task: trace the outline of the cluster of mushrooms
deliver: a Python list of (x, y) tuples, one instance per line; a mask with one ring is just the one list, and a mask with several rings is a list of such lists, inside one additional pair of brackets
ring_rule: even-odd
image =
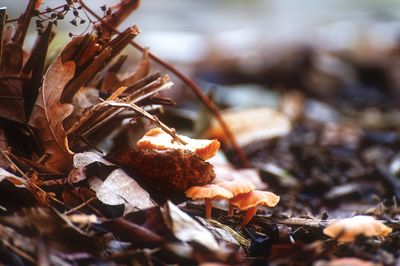
[[(228, 216), (232, 216), (235, 208), (247, 211), (240, 226), (246, 225), (253, 217), (256, 213), (258, 206), (265, 206), (272, 207), (276, 206), (280, 199), (280, 197), (270, 192), (258, 190), (255, 190), (255, 186), (252, 182), (242, 179), (235, 179), (232, 181), (223, 181), (216, 184), (208, 184), (201, 186), (194, 186), (185, 191), (186, 196), (194, 200), (204, 200), (206, 210), (205, 215), (206, 219), (211, 219), (212, 203), (213, 200), (229, 200), (229, 207)], [(166, 133), (160, 128), (155, 128), (148, 131), (137, 143), (138, 148), (143, 148), (160, 150), (173, 149), (185, 149), (193, 152), (202, 159), (206, 160), (214, 156), (221, 145), (218, 140), (198, 139), (192, 139), (186, 136), (176, 135), (187, 143), (184, 145), (174, 140), (170, 135)]]
[(256, 213), (258, 206), (265, 206), (272, 207), (276, 206), (280, 199), (280, 197), (271, 192), (256, 190), (254, 184), (249, 181), (236, 179), (232, 181), (224, 181), (217, 184), (209, 184), (202, 186), (194, 186), (188, 189), (185, 193), (187, 197), (196, 200), (204, 199), (206, 211), (205, 214), (206, 219), (211, 219), (212, 204), (212, 200), (228, 200), (229, 205), (228, 216), (232, 216), (234, 212), (234, 208), (247, 211), (240, 225), (243, 226), (247, 224), (253, 217)]

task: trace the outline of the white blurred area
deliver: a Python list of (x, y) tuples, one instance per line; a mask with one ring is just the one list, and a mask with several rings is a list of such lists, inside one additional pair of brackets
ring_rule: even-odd
[[(139, 9), (130, 16), (120, 28), (121, 30), (130, 25), (137, 24), (142, 31), (137, 41), (165, 59), (174, 62), (194, 64), (200, 61), (211, 53), (229, 57), (251, 57), (253, 63), (257, 64), (257, 55), (262, 54), (267, 50), (287, 45), (305, 44), (334, 50), (338, 50), (361, 45), (378, 49), (385, 49), (398, 41), (400, 34), (400, 1), (379, 0), (305, 0), (299, 1), (287, 0), (143, 0)], [(15, 18), (25, 7), (27, 0), (2, 0), (0, 5), (7, 6), (10, 18)], [(99, 7), (104, 4), (110, 5), (118, 1), (103, 1), (85, 0), (88, 5), (101, 14)], [(65, 3), (58, 0), (43, 0), (42, 9), (48, 5), (52, 7)], [(72, 26), (63, 22), (61, 27), (65, 32), (71, 31)], [(73, 30), (75, 34), (81, 30)]]

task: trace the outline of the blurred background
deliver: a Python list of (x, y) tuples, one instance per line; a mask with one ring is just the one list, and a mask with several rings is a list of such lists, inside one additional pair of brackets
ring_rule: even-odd
[[(262, 105), (273, 106), (279, 105), (279, 98), (284, 92), (294, 90), (314, 100), (320, 101), (348, 111), (373, 107), (375, 112), (397, 105), (399, 93), (400, 77), (397, 73), (400, 66), (399, 56), (400, 50), (400, 1), (329, 0), (325, 1), (311, 0), (301, 1), (279, 0), (205, 0), (201, 1), (191, 0), (144, 0), (139, 8), (120, 26), (120, 30), (135, 23), (142, 31), (136, 40), (142, 45), (196, 79), (206, 91), (213, 91), (215, 101), (222, 106)], [(8, 7), (9, 18), (14, 18), (23, 11), (28, 1), (24, 0), (13, 1), (3, 0), (1, 4)], [(67, 23), (59, 25), (65, 34), (58, 34), (55, 44), (67, 41), (69, 31), (78, 34), (82, 32), (82, 28), (76, 28)], [(105, 4), (109, 6), (119, 1), (100, 1), (86, 0), (93, 10), (101, 13), (100, 6)], [(60, 0), (48, 1), (44, 0), (41, 9), (45, 9), (47, 5), (54, 6), (64, 3)], [(181, 87), (179, 81), (175, 80), (177, 88)], [(26, 45), (31, 45), (28, 38)]]

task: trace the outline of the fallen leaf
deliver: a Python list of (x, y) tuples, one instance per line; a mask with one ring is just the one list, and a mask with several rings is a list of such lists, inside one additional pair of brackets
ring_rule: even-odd
[(185, 145), (173, 139), (173, 137), (160, 128), (153, 128), (144, 135), (137, 143), (138, 148), (145, 149), (165, 150), (168, 149), (181, 149), (188, 150), (193, 152), (201, 158), (206, 160), (214, 156), (218, 150), (220, 146), (219, 140), (213, 139), (215, 140), (201, 139), (192, 139), (188, 137), (181, 135), (177, 136), (187, 143)]
[[(252, 108), (254, 109), (236, 110), (229, 110), (222, 113), (222, 117), (231, 130), (237, 141), (242, 147), (253, 142), (275, 138), (284, 136), (290, 133), (292, 126), (289, 118), (285, 115), (273, 109), (267, 108)], [(214, 118), (211, 123), (210, 128), (205, 135), (209, 138), (216, 138), (221, 140), (227, 142), (225, 135), (216, 119)]]
[(177, 238), (182, 241), (189, 242), (195, 242), (213, 251), (217, 251), (220, 249), (217, 242), (213, 236), (210, 231), (205, 228), (187, 214), (179, 209), (176, 205), (174, 205), (171, 201), (167, 201), (162, 211), (165, 224), (166, 224), (175, 236)]
[(72, 153), (68, 147), (68, 141), (62, 123), (64, 119), (70, 115), (73, 110), (72, 105), (60, 103), (60, 97), (65, 86), (74, 75), (75, 71), (75, 64), (72, 60), (64, 63), (61, 62), (61, 57), (58, 57), (54, 63), (48, 69), (44, 77), (43, 84), (37, 99), (30, 118), (29, 123), (34, 129), (39, 142), (45, 152), (49, 157), (44, 163), (45, 166), (65, 173), (70, 167), (72, 162)]
[(108, 154), (105, 158), (109, 161), (117, 164), (133, 176), (150, 194), (152, 198), (158, 202), (165, 202), (166, 198), (177, 202), (185, 200), (184, 192), (189, 188), (196, 185), (203, 185), (208, 184), (215, 178), (212, 165), (206, 162), (190, 151), (184, 150), (168, 150), (160, 151), (141, 149), (129, 149), (122, 151)]
[(94, 177), (89, 180), (90, 186), (96, 193), (98, 199), (105, 204), (110, 205), (116, 205), (125, 204), (125, 214), (135, 211), (148, 208), (155, 206), (151, 199), (149, 194), (133, 179), (126, 174), (122, 169), (115, 169), (103, 182), (101, 179)]
[(83, 153), (78, 153), (73, 156), (73, 164), (75, 168), (83, 168), (87, 166), (92, 163), (97, 162), (110, 166), (113, 165), (113, 164), (105, 160), (99, 153), (91, 152), (81, 152)]
[(323, 233), (328, 236), (342, 242), (349, 242), (354, 240), (359, 235), (363, 235), (367, 237), (376, 236), (386, 236), (392, 232), (392, 228), (388, 227), (381, 222), (370, 216), (359, 215), (349, 218), (341, 219), (334, 222), (324, 229)]

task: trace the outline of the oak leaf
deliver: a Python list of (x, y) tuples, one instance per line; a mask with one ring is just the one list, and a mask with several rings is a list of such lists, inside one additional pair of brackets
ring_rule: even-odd
[(63, 64), (59, 56), (54, 63), (48, 69), (44, 77), (43, 84), (36, 101), (29, 121), (29, 125), (34, 127), (38, 140), (45, 153), (50, 157), (45, 161), (44, 165), (50, 168), (63, 172), (67, 171), (70, 167), (72, 162), (72, 153), (68, 147), (68, 141), (62, 123), (73, 111), (73, 106), (69, 104), (60, 103), (60, 97), (65, 86), (73, 77), (75, 73), (75, 63), (72, 61), (68, 61)]

